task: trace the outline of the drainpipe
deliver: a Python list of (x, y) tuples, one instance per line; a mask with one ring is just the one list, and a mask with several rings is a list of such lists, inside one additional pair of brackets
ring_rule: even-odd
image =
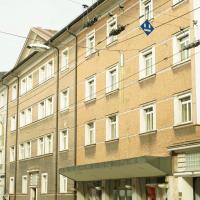
[(9, 86), (7, 84), (3, 83), (3, 79), (2, 81), (2, 85), (6, 86), (7, 90), (7, 97), (6, 112), (6, 125), (4, 133), (5, 133), (4, 146), (4, 153), (5, 151), (4, 156), (4, 196), (6, 193), (6, 185), (7, 171), (6, 173), (7, 169), (7, 143), (8, 127), (8, 113), (9, 97)]
[[(75, 69), (74, 86), (75, 90), (74, 91), (74, 166), (78, 165), (77, 164), (77, 75), (78, 59), (78, 36), (70, 31), (68, 30), (66, 30), (67, 32), (75, 38)], [(74, 200), (78, 199), (77, 198), (76, 190), (77, 186), (77, 182), (75, 180), (74, 182)]]
[(18, 128), (19, 120), (19, 76), (12, 76), (17, 78), (17, 97), (16, 108), (17, 106), (16, 115), (16, 131), (15, 135), (16, 133), (15, 149), (15, 174), (14, 172), (15, 176), (13, 177), (15, 177), (14, 184), (14, 200), (16, 200), (17, 180), (17, 163), (18, 147), (18, 135), (19, 129), (18, 131), (19, 127)]

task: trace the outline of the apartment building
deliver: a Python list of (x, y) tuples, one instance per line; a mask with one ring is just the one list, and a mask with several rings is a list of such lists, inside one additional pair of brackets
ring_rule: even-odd
[[(199, 123), (200, 103), (199, 86), (200, 79), (199, 74), (200, 64), (199, 47), (188, 49), (183, 49), (189, 44), (200, 39), (199, 21), (200, 17), (200, 2), (195, 0), (143, 0), (105, 1), (101, 0), (96, 3), (83, 14), (76, 19), (70, 27), (78, 36), (77, 101), (77, 124), (76, 165), (63, 168), (60, 173), (77, 182), (77, 200), (88, 199), (116, 200), (121, 199), (131, 200), (136, 199), (200, 199), (199, 181), (200, 159), (199, 146), (200, 136)], [(140, 27), (146, 20), (150, 21), (155, 29), (148, 37)]]
[[(2, 79), (9, 89), (8, 102), (8, 114), (7, 145), (6, 180), (5, 197), (16, 200), (30, 199), (32, 200), (55, 199), (59, 200), (68, 199), (72, 199), (74, 191), (74, 183), (66, 177), (58, 173), (59, 169), (74, 164), (73, 139), (73, 130), (67, 127), (73, 127), (74, 119), (74, 107), (69, 104), (74, 101), (73, 85), (74, 73), (69, 72), (72, 66), (70, 58), (74, 61), (74, 44), (73, 39), (66, 35), (65, 39), (55, 43), (50, 41), (57, 32), (53, 30), (49, 30), (37, 27), (30, 30), (29, 34), (15, 66), (12, 70), (5, 74)], [(44, 43), (50, 44), (44, 49)], [(35, 49), (34, 45), (39, 46)]]
[[(7, 86), (3, 84), (5, 83), (0, 82), (0, 199), (3, 199), (4, 192), (5, 178), (5, 145), (6, 131), (7, 121), (6, 123), (7, 109)], [(0, 72), (0, 78), (6, 73), (4, 72)]]

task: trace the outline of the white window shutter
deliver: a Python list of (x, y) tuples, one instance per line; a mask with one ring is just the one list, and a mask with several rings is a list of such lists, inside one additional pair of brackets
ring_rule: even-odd
[(108, 69), (106, 72), (106, 93), (110, 92), (110, 75)]
[(145, 131), (145, 121), (144, 123), (145, 119), (144, 112), (143, 108), (140, 108), (140, 133), (146, 132)]
[(175, 35), (173, 38), (173, 64), (176, 65), (179, 61), (179, 50), (177, 41), (177, 37)]
[(152, 73), (154, 74), (156, 71), (156, 57), (155, 46), (153, 46), (152, 49), (152, 66), (153, 64), (152, 69), (153, 69)]
[(157, 122), (156, 124), (156, 104), (153, 104), (153, 130), (154, 130), (158, 129), (156, 127)]
[(180, 123), (180, 113), (181, 113), (179, 100), (178, 97), (175, 97), (174, 100), (174, 124), (176, 125)]
[(85, 96), (86, 102), (89, 98), (88, 91), (88, 80), (86, 80), (85, 83)]
[(141, 79), (145, 77), (145, 69), (144, 71), (145, 67), (144, 62), (143, 55), (141, 52), (139, 55), (139, 79)]
[(88, 145), (89, 143), (88, 129), (88, 125), (86, 123), (85, 128), (85, 145)]
[(107, 118), (106, 121), (106, 141), (109, 141), (111, 138), (110, 131), (110, 127), (109, 118)]
[(119, 118), (117, 114), (116, 117), (116, 138), (119, 138)]
[(119, 68), (119, 64), (117, 64), (116, 69), (116, 88), (119, 88), (119, 80), (120, 82), (119, 78), (120, 76), (119, 75), (120, 71)]

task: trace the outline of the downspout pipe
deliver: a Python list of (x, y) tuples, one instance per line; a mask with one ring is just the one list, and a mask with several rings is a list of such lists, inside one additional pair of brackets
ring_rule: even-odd
[(6, 185), (7, 181), (6, 183), (7, 175), (7, 145), (8, 129), (8, 113), (9, 97), (9, 85), (8, 85), (3, 82), (3, 78), (2, 81), (2, 85), (6, 86), (7, 90), (7, 95), (6, 110), (6, 125), (5, 130), (4, 134), (5, 132), (4, 147), (4, 167), (5, 165), (4, 170), (4, 194), (5, 196), (7, 192)]

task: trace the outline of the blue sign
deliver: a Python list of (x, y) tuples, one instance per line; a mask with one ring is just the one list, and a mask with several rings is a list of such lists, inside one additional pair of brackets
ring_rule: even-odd
[(145, 32), (147, 36), (151, 34), (153, 32), (154, 28), (148, 20), (147, 20), (139, 27), (141, 27), (144, 32)]

